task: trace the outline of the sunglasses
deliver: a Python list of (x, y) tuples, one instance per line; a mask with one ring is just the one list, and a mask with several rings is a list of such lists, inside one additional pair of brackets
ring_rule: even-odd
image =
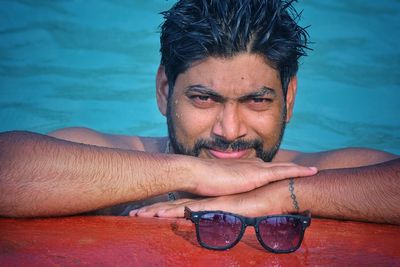
[(306, 212), (305, 215), (275, 215), (251, 218), (242, 216), (235, 214), (222, 211), (200, 211), (196, 212), (192, 211), (187, 207), (185, 207), (184, 217), (191, 220), (195, 225), (197, 239), (200, 245), (206, 248), (214, 250), (225, 250), (233, 247), (239, 242), (243, 235), (247, 226), (254, 226), (257, 238), (262, 246), (267, 250), (273, 253), (288, 253), (296, 251), (301, 245), (304, 235), (305, 229), (310, 225), (311, 221), (310, 212)]

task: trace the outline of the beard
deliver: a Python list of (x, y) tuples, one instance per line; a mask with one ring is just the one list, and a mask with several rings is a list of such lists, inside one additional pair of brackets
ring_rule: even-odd
[(229, 141), (222, 137), (218, 136), (207, 139), (202, 138), (197, 140), (192, 148), (187, 147), (181, 142), (177, 138), (175, 126), (172, 116), (172, 112), (171, 101), (168, 101), (166, 118), (167, 116), (168, 133), (170, 144), (176, 154), (188, 155), (189, 156), (199, 157), (200, 153), (202, 149), (209, 149), (223, 151), (229, 150), (232, 151), (237, 151), (247, 149), (254, 149), (257, 157), (261, 159), (265, 162), (271, 162), (279, 149), (284, 133), (286, 125), (286, 104), (281, 115), (281, 123), (278, 135), (278, 140), (268, 149), (264, 149), (264, 141), (260, 138), (258, 138), (251, 140), (240, 139)]

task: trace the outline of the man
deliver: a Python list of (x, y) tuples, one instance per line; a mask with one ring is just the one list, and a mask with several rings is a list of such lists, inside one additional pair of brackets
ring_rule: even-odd
[(24, 132), (2, 133), (0, 137), (0, 215), (21, 217), (66, 215), (81, 213), (118, 214), (169, 217), (182, 216), (184, 205), (194, 210), (211, 209), (225, 210), (250, 216), (304, 211), (308, 209), (316, 216), (377, 222), (400, 223), (399, 192), (400, 161), (396, 155), (368, 149), (353, 148), (317, 153), (304, 153), (279, 149), (285, 126), (292, 116), (297, 88), (298, 59), (305, 54), (307, 47), (307, 32), (296, 23), (297, 14), (289, 1), (263, 0), (212, 1), (181, 0), (164, 14), (165, 18), (161, 35), (161, 63), (157, 73), (157, 101), (161, 113), (167, 117), (169, 138), (146, 138), (104, 134), (83, 128), (69, 128), (52, 132), (48, 136)]

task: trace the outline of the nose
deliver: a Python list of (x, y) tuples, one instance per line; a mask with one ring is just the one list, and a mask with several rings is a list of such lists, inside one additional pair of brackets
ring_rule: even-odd
[(239, 105), (236, 103), (227, 102), (229, 103), (225, 103), (218, 116), (214, 124), (213, 129), (213, 134), (222, 137), (228, 141), (233, 141), (239, 138), (244, 137), (247, 133), (247, 129), (244, 118), (242, 116)]

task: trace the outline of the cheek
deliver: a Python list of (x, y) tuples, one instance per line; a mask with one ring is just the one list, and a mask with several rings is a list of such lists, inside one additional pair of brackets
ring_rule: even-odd
[(196, 109), (184, 100), (175, 101), (171, 116), (172, 116), (174, 124), (176, 135), (180, 142), (184, 143), (188, 145), (193, 145), (200, 138), (209, 138), (214, 120), (215, 116), (214, 112), (210, 110), (202, 110)]
[(248, 126), (250, 126), (257, 136), (263, 140), (265, 145), (269, 147), (270, 146), (275, 144), (279, 140), (282, 127), (282, 116), (279, 108), (277, 107), (276, 112), (270, 111), (254, 114), (248, 114), (246, 115)]

